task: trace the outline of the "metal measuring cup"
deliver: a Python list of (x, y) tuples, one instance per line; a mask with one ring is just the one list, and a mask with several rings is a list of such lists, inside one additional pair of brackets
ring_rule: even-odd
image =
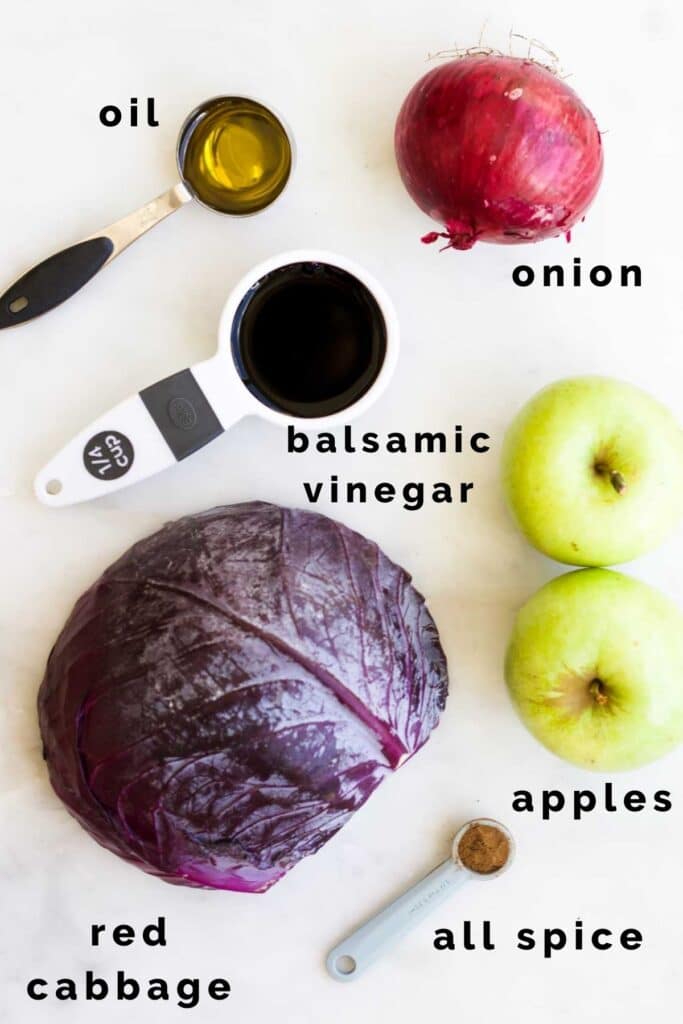
[[(452, 845), (451, 856), (421, 880), (371, 918), (332, 949), (326, 957), (326, 967), (331, 976), (338, 981), (351, 981), (366, 969), (387, 947), (405, 934), (430, 914), (433, 908), (445, 901), (458, 887), (471, 880), (489, 880), (499, 877), (511, 865), (515, 852), (514, 840), (505, 826), (492, 819), (480, 818), (467, 822), (455, 835)], [(459, 848), (461, 841), (469, 830), (476, 825), (490, 826), (501, 832), (508, 841), (508, 855), (504, 864), (495, 871), (480, 873), (465, 866), (460, 859)]]
[(204, 120), (222, 104), (240, 102), (250, 103), (255, 111), (262, 110), (279, 126), (289, 155), (288, 165), (280, 186), (258, 212), (272, 204), (284, 190), (290, 177), (294, 158), (294, 148), (291, 134), (278, 114), (270, 107), (250, 98), (218, 96), (204, 102), (191, 111), (180, 130), (176, 147), (176, 161), (181, 178), (180, 182), (136, 211), (78, 242), (52, 255), (32, 268), (11, 285), (0, 298), (0, 329), (29, 321), (59, 305), (78, 291), (97, 273), (136, 240), (169, 215), (193, 199), (209, 209), (232, 216), (249, 216), (251, 212), (239, 213), (222, 209), (199, 195), (186, 178), (185, 158), (190, 140)]

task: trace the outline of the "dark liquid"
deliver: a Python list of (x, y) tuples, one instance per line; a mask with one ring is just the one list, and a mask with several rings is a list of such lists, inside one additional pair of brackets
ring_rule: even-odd
[(297, 417), (315, 417), (331, 415), (352, 406), (370, 387), (380, 372), (386, 352), (386, 331), (383, 315), (373, 295), (350, 273), (328, 264), (310, 262), (291, 264), (275, 270), (256, 283), (242, 301), (235, 317), (232, 336), (233, 356), (246, 386), (265, 404)]

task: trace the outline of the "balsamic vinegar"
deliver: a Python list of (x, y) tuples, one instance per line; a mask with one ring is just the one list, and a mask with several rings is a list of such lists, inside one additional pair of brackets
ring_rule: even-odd
[(313, 262), (302, 262), (278, 268), (265, 276), (248, 293), (237, 312), (233, 328), (233, 354), (244, 383), (259, 399), (272, 407), (297, 417), (321, 417), (340, 412), (352, 405), (371, 387), (380, 372), (386, 352), (386, 329), (383, 316), (376, 299), (360, 281), (345, 270), (328, 264)]

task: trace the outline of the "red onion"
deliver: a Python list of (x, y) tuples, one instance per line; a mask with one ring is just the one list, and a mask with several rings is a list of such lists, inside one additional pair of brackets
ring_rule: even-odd
[(568, 232), (583, 217), (599, 187), (603, 166), (601, 138), (594, 117), (571, 88), (553, 72), (529, 59), (485, 54), (463, 56), (436, 67), (416, 83), (404, 102), (396, 123), (395, 143), (398, 168), (409, 194), (423, 211), (444, 226), (444, 232), (429, 232), (422, 240), (429, 243), (442, 236), (448, 240), (445, 248), (470, 249), (477, 240), (507, 244), (536, 241)]

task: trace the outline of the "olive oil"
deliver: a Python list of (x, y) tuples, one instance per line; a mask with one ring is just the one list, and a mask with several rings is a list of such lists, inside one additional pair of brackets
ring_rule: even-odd
[(210, 101), (196, 111), (190, 122), (185, 127), (178, 154), (181, 173), (186, 183), (199, 201), (221, 212), (242, 215), (258, 212), (270, 204), (284, 188), (291, 172), (292, 152), (288, 134), (280, 121), (268, 108), (253, 100), (242, 97), (227, 97)]

